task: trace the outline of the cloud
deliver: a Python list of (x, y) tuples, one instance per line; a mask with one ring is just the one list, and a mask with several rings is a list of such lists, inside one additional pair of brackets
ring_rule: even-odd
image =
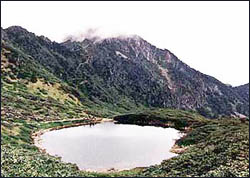
[(82, 32), (75, 34), (71, 35), (67, 35), (63, 40), (64, 41), (69, 41), (67, 40), (74, 41), (83, 41), (85, 39), (94, 40), (92, 41), (97, 41), (101, 39), (101, 37), (98, 33), (98, 28), (90, 28)]
[(138, 36), (136, 35), (130, 35), (123, 33), (108, 33), (104, 31), (99, 28), (89, 28), (85, 30), (84, 31), (73, 34), (67, 35), (63, 40), (63, 42), (70, 40), (71, 41), (78, 41), (80, 42), (84, 40), (84, 39), (88, 39), (95, 42), (100, 42), (104, 40), (104, 39), (113, 38), (125, 39), (128, 38), (135, 38)]

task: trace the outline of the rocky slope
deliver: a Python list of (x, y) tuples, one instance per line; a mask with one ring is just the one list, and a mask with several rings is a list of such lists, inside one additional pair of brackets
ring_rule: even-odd
[[(81, 42), (71, 41), (66, 41), (62, 43), (53, 42), (43, 36), (37, 36), (23, 28), (18, 26), (13, 26), (5, 29), (1, 29), (2, 47), (4, 49), (14, 48), (17, 52), (8, 54), (8, 58), (16, 62), (28, 59), (38, 64), (42, 69), (47, 71), (51, 74), (71, 87), (72, 94), (82, 102), (89, 100), (94, 103), (110, 103), (115, 107), (122, 108), (125, 110), (130, 110), (137, 107), (166, 107), (182, 109), (195, 110), (208, 117), (217, 117), (220, 115), (232, 115), (236, 112), (244, 115), (249, 116), (249, 94), (241, 87), (234, 88), (226, 85), (212, 77), (201, 73), (190, 67), (181, 61), (167, 49), (160, 49), (150, 44), (138, 36), (119, 38), (111, 38), (98, 41), (87, 39)], [(40, 78), (49, 78), (32, 68), (28, 76), (35, 81)], [(23, 78), (27, 77), (24, 73), (19, 71), (16, 78)]]
[[(74, 176), (83, 177), (123, 177), (149, 176), (178, 177), (182, 176), (221, 177), (249, 177), (249, 119), (240, 119), (225, 117), (218, 119), (208, 119), (195, 112), (175, 109), (151, 107), (171, 107), (197, 110), (204, 115), (215, 117), (220, 114), (234, 114), (238, 116), (249, 113), (249, 100), (248, 85), (236, 87), (230, 87), (209, 76), (200, 73), (189, 67), (183, 63), (167, 50), (158, 49), (139, 37), (106, 39), (102, 41), (85, 40), (81, 42), (75, 42), (67, 41), (61, 44), (53, 42), (46, 38), (37, 36), (20, 27), (15, 26), (7, 29), (1, 29), (1, 177), (70, 177)], [(58, 158), (39, 151), (33, 142), (32, 135), (45, 129), (52, 129), (84, 124), (100, 119), (96, 116), (113, 118), (121, 123), (158, 126), (163, 127), (170, 126), (185, 132), (186, 136), (176, 142), (177, 149), (181, 149), (182, 153), (178, 156), (168, 160), (164, 160), (161, 164), (143, 168), (137, 168), (120, 172), (100, 173), (80, 171), (75, 164), (65, 163)]]
[(249, 84), (250, 83), (246, 84), (240, 86), (234, 87), (234, 90), (244, 99), (248, 102), (249, 102)]

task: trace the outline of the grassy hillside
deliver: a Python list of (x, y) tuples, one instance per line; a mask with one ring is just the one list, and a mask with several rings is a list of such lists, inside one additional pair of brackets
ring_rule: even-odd
[(119, 112), (132, 111), (136, 108), (155, 107), (183, 109), (194, 110), (207, 117), (214, 118), (233, 115), (238, 115), (236, 112), (249, 117), (249, 100), (244, 99), (247, 94), (240, 94), (237, 89), (224, 84), (213, 77), (204, 74), (188, 66), (167, 49), (159, 49), (138, 36), (125, 38), (110, 38), (97, 42), (86, 39), (80, 42), (72, 41), (69, 40), (62, 43), (54, 42), (43, 36), (38, 36), (19, 26), (13, 26), (5, 29), (1, 29), (2, 35), (2, 43), (5, 48), (14, 48), (16, 52), (10, 52), (11, 60), (18, 63), (21, 61), (29, 61), (18, 76), (21, 78), (31, 78), (33, 82), (38, 78), (43, 78), (47, 81), (53, 78), (52, 76), (71, 88), (71, 93), (82, 102), (89, 101), (89, 107), (93, 107), (93, 103), (100, 106), (106, 105), (105, 108)]
[(194, 113), (187, 112), (185, 111), (165, 109), (160, 109), (158, 110), (150, 111), (139, 114), (134, 114), (115, 117), (115, 119), (121, 123), (145, 125), (153, 125), (165, 127), (169, 125), (177, 129), (184, 131), (187, 134), (183, 138), (177, 141), (176, 151), (181, 151), (180, 155), (171, 159), (164, 161), (159, 165), (149, 167), (140, 172), (139, 176), (160, 176), (165, 177), (172, 176), (170, 177), (181, 176), (222, 177), (249, 177), (249, 121), (228, 118), (214, 119), (216, 120), (207, 119)]
[[(169, 109), (157, 109), (151, 110), (142, 105), (133, 103), (126, 97), (119, 96), (120, 103), (104, 102), (97, 97), (91, 100), (83, 90), (78, 90), (77, 86), (73, 87), (69, 82), (62, 79), (40, 63), (35, 58), (22, 52), (19, 48), (9, 43), (2, 41), (1, 56), (1, 176), (6, 177), (31, 177), (38, 176), (42, 177), (53, 176), (57, 177), (68, 176), (249, 176), (249, 120), (234, 118), (208, 119), (194, 112), (188, 111)], [(61, 162), (59, 158), (53, 157), (41, 152), (33, 144), (32, 134), (38, 131), (45, 129), (91, 123), (102, 117), (106, 117), (113, 118), (119, 122), (126, 124), (150, 125), (162, 127), (173, 127), (186, 133), (186, 136), (177, 141), (173, 151), (181, 153), (180, 155), (165, 161), (158, 165), (145, 168), (137, 168), (132, 170), (115, 173), (98, 173), (79, 171), (76, 165)], [(97, 91), (103, 91), (99, 87)]]
[(103, 174), (90, 173), (79, 171), (76, 165), (63, 163), (59, 159), (40, 152), (33, 144), (32, 134), (40, 130), (64, 126), (71, 126), (77, 124), (81, 124), (92, 123), (100, 117), (105, 117), (120, 114), (123, 110), (117, 107), (100, 102), (95, 103), (91, 101), (82, 93), (76, 90), (52, 74), (34, 60), (17, 49), (10, 45), (6, 46), (2, 44), (1, 57), (1, 146), (1, 176), (6, 177), (11, 177), (56, 176), (103, 176)]
[(179, 140), (173, 150), (180, 153), (180, 155), (171, 159), (164, 161), (159, 165), (115, 173), (91, 173), (77, 170), (76, 165), (61, 162), (59, 158), (56, 158), (40, 152), (33, 144), (31, 134), (39, 130), (53, 127), (59, 127), (65, 125), (83, 124), (91, 121), (86, 119), (82, 119), (73, 121), (68, 120), (47, 122), (40, 120), (28, 119), (22, 113), (18, 115), (16, 110), (2, 113), (1, 140), (1, 175), (10, 177), (29, 176), (122, 176), (213, 176), (231, 177), (240, 176), (249, 176), (249, 122), (242, 123), (240, 120), (227, 118), (219, 120), (209, 120), (195, 113), (185, 111), (166, 109), (161, 109), (157, 110), (115, 117), (114, 119), (122, 123), (138, 124), (143, 125), (155, 125), (165, 127), (170, 126), (186, 132), (186, 136)]

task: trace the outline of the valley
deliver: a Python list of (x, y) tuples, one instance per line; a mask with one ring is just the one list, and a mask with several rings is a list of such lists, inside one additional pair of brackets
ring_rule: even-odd
[[(45, 37), (36, 35), (19, 26), (14, 26), (1, 30), (1, 177), (47, 177), (52, 176), (57, 177), (70, 176), (87, 177), (98, 176), (112, 177), (119, 176), (167, 176), (245, 177), (249, 177), (249, 84), (233, 87), (224, 84), (213, 77), (203, 74), (188, 66), (166, 49), (159, 49), (139, 37), (122, 39), (112, 38), (97, 42), (86, 39), (82, 42), (68, 41), (61, 43), (52, 42)], [(96, 123), (104, 119), (111, 119), (122, 125), (131, 124), (143, 126), (151, 126), (176, 129), (186, 134), (175, 142), (175, 147), (179, 155), (170, 159), (164, 160), (160, 164), (116, 172), (94, 172), (82, 171), (74, 164), (62, 162), (60, 158), (49, 155), (34, 145), (33, 135), (42, 131)]]

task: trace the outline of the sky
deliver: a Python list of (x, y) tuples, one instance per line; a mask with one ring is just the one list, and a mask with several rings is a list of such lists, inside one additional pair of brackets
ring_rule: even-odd
[(76, 1), (72, 2), (68, 1), (39, 1), (35, 2), (1, 1), (1, 27), (6, 28), (13, 25), (18, 25), (37, 35), (44, 35), (53, 41), (60, 42), (64, 41), (70, 35), (84, 37), (87, 32), (91, 32), (92, 35), (96, 35), (104, 37), (112, 37), (120, 35), (138, 35), (152, 44), (160, 48), (169, 50), (173, 53), (181, 60), (193, 68), (201, 72), (212, 76), (224, 83), (236, 86), (249, 83), (249, 2), (225, 1), (221, 2), (211, 1), (205, 1), (199, 2), (191, 1), (187, 2), (165, 1), (156, 2), (152, 1), (138, 2), (133, 1), (127, 2), (118, 1), (118, 2)]

